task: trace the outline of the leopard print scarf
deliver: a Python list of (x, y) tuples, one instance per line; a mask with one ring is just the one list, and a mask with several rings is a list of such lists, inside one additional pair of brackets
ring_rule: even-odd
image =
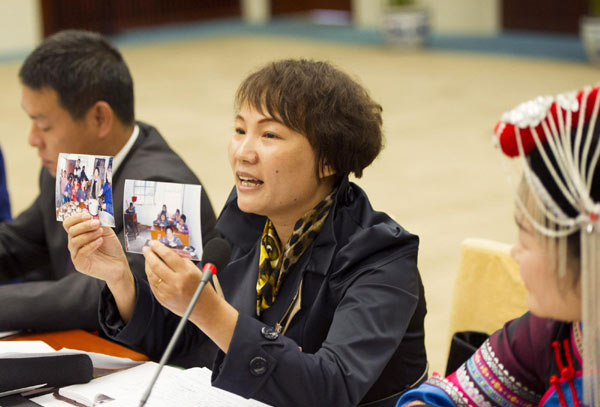
[(256, 287), (257, 293), (257, 316), (260, 316), (262, 311), (269, 308), (275, 301), (282, 285), (290, 269), (298, 260), (317, 236), (332, 206), (335, 189), (322, 201), (312, 209), (305, 213), (303, 217), (296, 222), (293, 232), (283, 250), (281, 250), (281, 243), (276, 231), (270, 219), (267, 219), (261, 240), (261, 246), (258, 276)]

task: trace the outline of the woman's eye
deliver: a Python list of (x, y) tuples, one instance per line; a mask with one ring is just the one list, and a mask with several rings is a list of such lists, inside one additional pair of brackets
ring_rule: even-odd
[(236, 126), (235, 131), (237, 134), (241, 134), (241, 135), (245, 134), (245, 130), (241, 128), (237, 127)]
[(268, 132), (264, 134), (264, 137), (272, 139), (279, 137), (277, 135), (273, 133)]

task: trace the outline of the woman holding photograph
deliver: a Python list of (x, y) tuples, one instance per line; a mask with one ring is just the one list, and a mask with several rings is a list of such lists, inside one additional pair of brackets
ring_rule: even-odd
[[(235, 130), (228, 149), (235, 186), (219, 218), (218, 229), (232, 247), (231, 262), (202, 293), (174, 353), (172, 363), (188, 366), (202, 365), (211, 354), (209, 350), (212, 342), (219, 348), (213, 365), (212, 385), (277, 406), (356, 405), (366, 402), (373, 406), (393, 405), (399, 394), (423, 381), (427, 372), (423, 324), (426, 310), (423, 289), (417, 267), (418, 236), (412, 235), (385, 214), (373, 210), (364, 191), (347, 179), (351, 172), (359, 178), (383, 147), (381, 108), (355, 80), (327, 63), (304, 60), (287, 60), (270, 63), (245, 79), (235, 97)], [(185, 310), (199, 281), (201, 273), (195, 265), (156, 241), (144, 249), (148, 282), (134, 278), (113, 230), (101, 228), (87, 216), (75, 215), (64, 222), (73, 261), (79, 271), (106, 281), (107, 287), (100, 305), (101, 321), (107, 336), (146, 352), (154, 360), (161, 356), (182, 314)]]

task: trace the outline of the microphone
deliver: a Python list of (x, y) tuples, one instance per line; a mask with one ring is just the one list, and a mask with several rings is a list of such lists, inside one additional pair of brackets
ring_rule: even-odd
[(151, 393), (153, 387), (163, 367), (169, 358), (172, 351), (204, 287), (211, 279), (213, 274), (227, 265), (229, 261), (231, 253), (230, 245), (224, 239), (217, 237), (209, 241), (204, 248), (202, 259), (203, 266), (201, 280), (196, 290), (169, 343), (160, 360), (159, 365), (147, 389), (141, 399), (139, 407), (144, 407)]

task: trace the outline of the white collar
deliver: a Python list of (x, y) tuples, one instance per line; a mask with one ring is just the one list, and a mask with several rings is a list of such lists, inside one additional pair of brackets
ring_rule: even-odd
[(113, 157), (112, 171), (113, 175), (114, 175), (137, 139), (139, 134), (139, 128), (137, 124), (134, 127), (132, 134), (127, 142), (117, 154)]

